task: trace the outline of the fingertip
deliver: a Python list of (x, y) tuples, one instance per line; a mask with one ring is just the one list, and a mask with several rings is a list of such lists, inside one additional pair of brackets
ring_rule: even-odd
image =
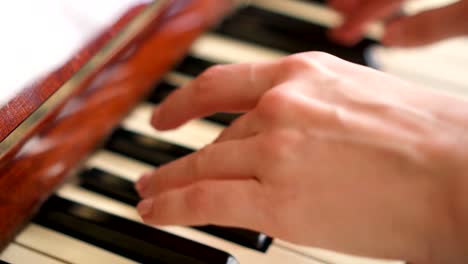
[(147, 173), (143, 175), (142, 175), (135, 185), (135, 187), (140, 197), (145, 198), (148, 194), (150, 188), (150, 182), (152, 174), (151, 173)]
[(354, 46), (360, 40), (360, 36), (359, 34), (355, 34), (346, 28), (344, 27), (337, 27), (339, 28), (331, 29), (328, 33), (328, 37), (333, 41), (339, 44), (346, 46)]
[(137, 205), (137, 210), (139, 215), (141, 216), (144, 221), (147, 221), (147, 219), (151, 214), (152, 213), (154, 200), (152, 199), (146, 199), (142, 201)]
[(173, 119), (166, 119), (163, 109), (162, 109), (160, 105), (159, 107), (155, 108), (150, 121), (151, 125), (156, 129), (162, 131), (174, 129), (178, 127), (178, 124), (175, 124)]
[(161, 107), (156, 107), (153, 112), (151, 119), (151, 121), (150, 121), (153, 127), (159, 130), (163, 130), (164, 128), (164, 121), (162, 117), (161, 111)]

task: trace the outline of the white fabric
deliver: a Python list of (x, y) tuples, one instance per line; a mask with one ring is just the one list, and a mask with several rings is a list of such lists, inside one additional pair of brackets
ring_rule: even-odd
[(90, 39), (113, 22), (130, 7), (136, 4), (142, 0), (100, 0), (96, 1), (86, 0), (24, 0), (22, 1), (1, 1), (0, 7), (0, 106), (6, 102), (20, 90), (35, 80), (64, 63), (81, 47)]

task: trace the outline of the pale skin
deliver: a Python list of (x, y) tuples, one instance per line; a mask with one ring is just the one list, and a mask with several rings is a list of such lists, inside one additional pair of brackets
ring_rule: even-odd
[(290, 56), (273, 62), (215, 66), (169, 96), (155, 111), (152, 122), (156, 129), (167, 130), (177, 128), (192, 119), (209, 115), (216, 112), (243, 112), (247, 113), (225, 129), (216, 141), (197, 152), (161, 167), (141, 178), (137, 184), (137, 189), (143, 200), (138, 206), (138, 211), (146, 223), (153, 225), (201, 225), (210, 224), (248, 228), (264, 232), (272, 236), (300, 244), (373, 257), (407, 260), (414, 264), (449, 263), (467, 263), (468, 221), (468, 152), (468, 102), (462, 99), (430, 92), (378, 71), (350, 63), (324, 53), (310, 52)]
[(367, 25), (376, 20), (384, 20), (385, 32), (382, 41), (385, 45), (408, 47), (418, 46), (428, 44), (448, 38), (463, 35), (468, 35), (468, 0), (457, 1), (450, 5), (435, 9), (426, 11), (412, 16), (402, 16), (398, 13), (404, 0), (328, 0), (330, 5), (343, 14), (345, 21), (341, 26), (331, 31), (331, 36), (336, 40), (344, 44), (350, 45), (354, 44), (361, 39)]

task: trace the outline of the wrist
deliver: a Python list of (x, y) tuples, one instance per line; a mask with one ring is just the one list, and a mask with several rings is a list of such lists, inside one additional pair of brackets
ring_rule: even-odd
[(439, 123), (432, 128), (434, 132), (427, 143), (426, 153), (429, 159), (427, 160), (433, 174), (432, 176), (437, 177), (437, 185), (444, 194), (441, 203), (432, 202), (437, 209), (434, 210), (434, 218), (438, 219), (433, 227), (435, 229), (433, 234), (428, 263), (468, 263), (468, 252), (466, 248), (468, 244), (468, 132), (468, 102), (458, 98), (448, 96), (444, 98), (439, 97), (437, 103), (432, 104), (434, 117)]

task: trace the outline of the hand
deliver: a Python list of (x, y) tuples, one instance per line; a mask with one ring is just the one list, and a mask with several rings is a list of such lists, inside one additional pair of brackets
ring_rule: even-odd
[(155, 111), (152, 122), (157, 129), (164, 130), (176, 128), (191, 119), (219, 112), (248, 112), (226, 129), (214, 143), (197, 152), (162, 167), (140, 179), (136, 187), (144, 200), (137, 207), (145, 223), (156, 225), (201, 225), (210, 224), (241, 227), (262, 231), (270, 235), (297, 243), (368, 256), (409, 260), (418, 263), (466, 263), (466, 216), (468, 204), (464, 193), (466, 170), (465, 154), (468, 104), (464, 101), (415, 89), (408, 84), (383, 73), (347, 62), (323, 53), (305, 53), (287, 57), (276, 62), (219, 66), (210, 69), (188, 85), (176, 91)]
[(377, 20), (387, 19), (385, 26), (385, 33), (382, 41), (385, 45), (406, 47), (424, 45), (455, 36), (468, 35), (468, 0), (462, 0), (448, 6), (428, 11), (422, 12), (413, 16), (399, 17), (391, 19), (400, 9), (404, 0), (329, 0), (329, 4), (344, 15), (345, 20), (343, 25), (331, 31), (331, 37), (344, 44), (352, 45), (359, 41), (363, 36), (366, 26)]

